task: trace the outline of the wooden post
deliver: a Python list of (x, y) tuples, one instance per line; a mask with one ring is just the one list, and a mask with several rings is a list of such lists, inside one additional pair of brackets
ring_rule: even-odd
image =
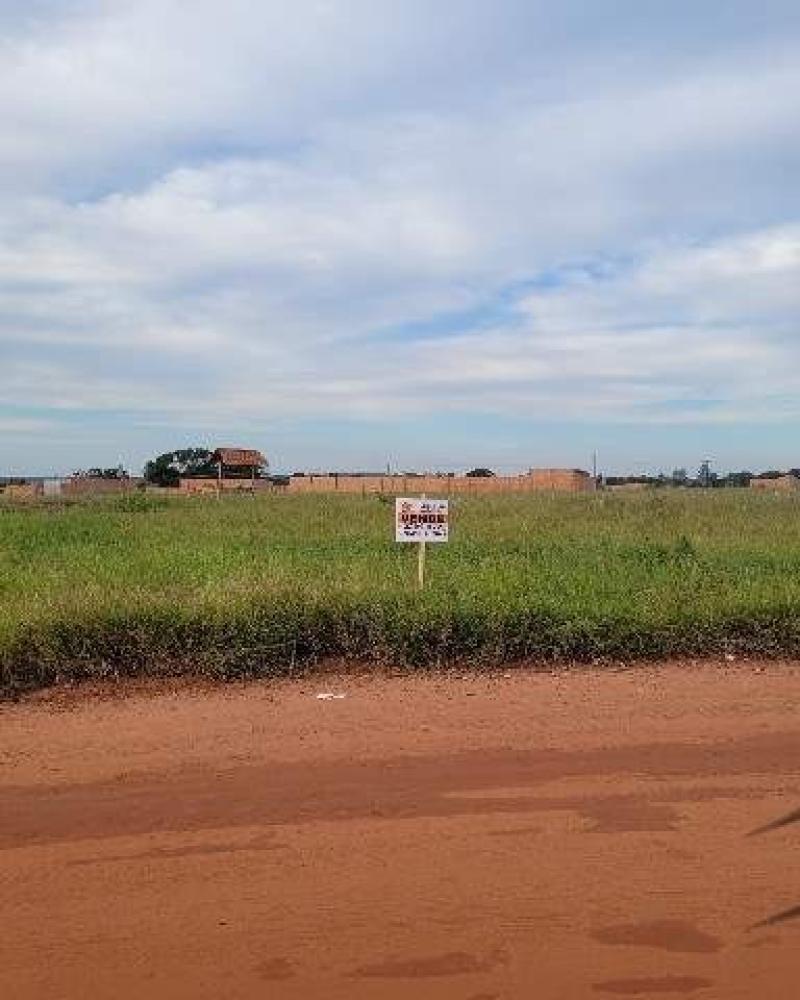
[[(426, 540), (421, 540), (418, 544), (418, 588), (421, 592), (424, 588), (425, 567), (426, 555)], [(426, 495), (424, 492), (421, 496), (422, 501), (426, 498)]]
[(221, 459), (218, 463), (217, 495), (218, 499), (222, 498), (221, 497), (222, 491), (222, 462)]
[(418, 543), (418, 588), (421, 592), (424, 588), (425, 565), (426, 551), (426, 541), (423, 540)]

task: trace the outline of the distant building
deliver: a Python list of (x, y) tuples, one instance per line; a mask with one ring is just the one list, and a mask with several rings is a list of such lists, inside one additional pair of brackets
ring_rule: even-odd
[(266, 477), (268, 462), (263, 453), (255, 449), (221, 447), (214, 450), (210, 461), (216, 467), (217, 473), (216, 477), (189, 477), (181, 478), (179, 488), (183, 493), (198, 494), (230, 491), (253, 490), (257, 488), (270, 486), (270, 482)]
[(250, 477), (255, 478), (267, 469), (268, 465), (266, 457), (259, 450), (239, 448), (219, 447), (212, 453), (211, 461), (220, 471), (221, 478), (243, 478)]

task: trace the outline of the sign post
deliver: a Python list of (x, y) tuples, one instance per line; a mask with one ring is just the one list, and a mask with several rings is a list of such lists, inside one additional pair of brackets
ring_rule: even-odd
[(395, 498), (395, 540), (399, 543), (418, 543), (417, 581), (420, 591), (424, 588), (426, 549), (427, 542), (446, 543), (449, 537), (449, 500), (430, 499), (423, 496), (419, 498)]

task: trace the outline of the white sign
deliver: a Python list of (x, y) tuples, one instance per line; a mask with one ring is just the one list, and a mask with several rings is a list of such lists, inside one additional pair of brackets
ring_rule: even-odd
[(447, 500), (412, 498), (395, 498), (395, 536), (397, 542), (447, 542), (449, 527), (449, 509)]

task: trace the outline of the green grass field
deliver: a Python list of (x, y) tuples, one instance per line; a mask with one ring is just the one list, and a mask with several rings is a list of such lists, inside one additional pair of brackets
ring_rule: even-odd
[(0, 508), (0, 667), (5, 690), (49, 683), (59, 678), (182, 671), (221, 676), (276, 673), (328, 655), (415, 665), (460, 661), (487, 665), (525, 658), (574, 660), (747, 652), (767, 655), (796, 654), (800, 648), (800, 501), (792, 496), (752, 494), (744, 490), (694, 491), (628, 495), (562, 496), (536, 495), (452, 500), (452, 541), (429, 549), (427, 590), (421, 595), (414, 590), (416, 549), (393, 543), (393, 506), (375, 497), (277, 496), (175, 500), (140, 495), (65, 507)]

